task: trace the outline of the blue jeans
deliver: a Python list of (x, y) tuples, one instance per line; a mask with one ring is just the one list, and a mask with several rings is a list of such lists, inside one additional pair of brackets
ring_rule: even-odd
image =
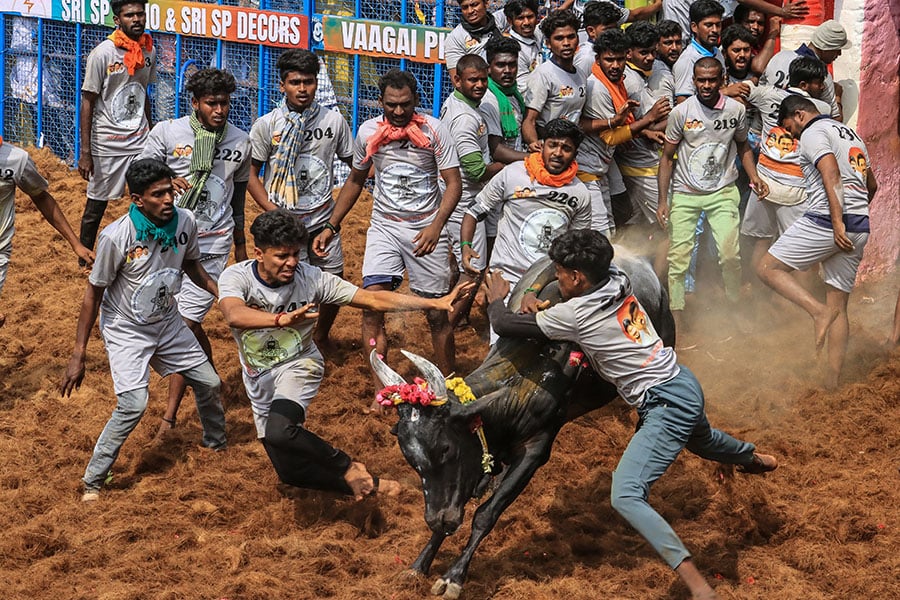
[(704, 411), (704, 399), (701, 387), (694, 375), (685, 366), (680, 366), (680, 373), (674, 378), (647, 391), (644, 404), (637, 410), (640, 418), (638, 429), (632, 438), (612, 476), (611, 504), (651, 545), (672, 569), (676, 568), (691, 555), (671, 527), (647, 502), (651, 485), (665, 472), (685, 447), (702, 458), (728, 464), (750, 464), (755, 448), (753, 444), (740, 441), (719, 430), (711, 428)]
[[(124, 442), (137, 425), (146, 410), (149, 396), (148, 389), (145, 387), (117, 394), (117, 405), (111, 417), (100, 435), (83, 478), (86, 490), (99, 490), (113, 465)], [(214, 449), (223, 449), (226, 445), (224, 408), (221, 403), (220, 394), (221, 381), (208, 361), (181, 373), (193, 389), (203, 432), (202, 445)]]

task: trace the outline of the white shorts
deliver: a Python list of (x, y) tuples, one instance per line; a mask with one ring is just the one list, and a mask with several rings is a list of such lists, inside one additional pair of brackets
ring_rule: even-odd
[(138, 154), (122, 156), (93, 156), (93, 173), (90, 178), (87, 187), (87, 198), (99, 201), (119, 200), (124, 194), (126, 189), (125, 173), (131, 162), (139, 156)]
[(803, 217), (795, 221), (772, 246), (768, 253), (783, 263), (797, 270), (805, 270), (821, 262), (822, 276), (825, 283), (848, 294), (852, 291), (863, 252), (870, 233), (846, 233), (854, 246), (854, 250), (847, 252), (840, 250), (834, 242), (834, 234), (832, 230), (813, 223), (810, 219)]
[(445, 227), (442, 231), (435, 250), (426, 256), (418, 257), (414, 256), (415, 244), (411, 241), (425, 226), (412, 227), (405, 223), (398, 222), (385, 225), (376, 222), (371, 224), (367, 232), (365, 253), (362, 270), (364, 288), (379, 283), (396, 283), (402, 280), (405, 271), (408, 275), (410, 289), (417, 294), (428, 297), (439, 297), (449, 293), (450, 283), (449, 255), (450, 249), (449, 237)]
[(626, 188), (619, 168), (615, 160), (614, 160), (609, 163), (609, 168), (606, 175), (609, 183), (610, 193), (611, 196), (616, 196), (626, 192)]
[(284, 398), (296, 403), (303, 407), (305, 415), (312, 400), (316, 395), (324, 375), (324, 359), (314, 346), (303, 356), (274, 367), (261, 373), (253, 378), (242, 368), (243, 381), (252, 409), (258, 438), (265, 438), (265, 430), (270, 407), (275, 398)]
[(613, 228), (611, 202), (610, 192), (607, 179), (604, 175), (601, 179), (585, 182), (585, 186), (588, 190), (590, 194), (591, 208), (591, 229), (608, 235)]
[(634, 210), (632, 217), (629, 221), (628, 225), (636, 225), (641, 224), (643, 214), (644, 222), (651, 224), (657, 223), (656, 212), (658, 205), (658, 179), (654, 176), (629, 176), (623, 175), (623, 179), (629, 200)]
[(759, 200), (755, 192), (751, 192), (746, 208), (740, 233), (749, 237), (771, 239), (781, 235), (796, 221), (801, 218), (806, 211), (807, 203), (803, 203), (791, 206), (772, 203), (767, 200)]
[[(207, 291), (196, 286), (186, 274), (182, 278), (182, 286), (176, 297), (178, 305), (178, 310), (181, 316), (197, 323), (202, 323), (215, 301), (215, 297)], [(200, 263), (213, 280), (217, 282), (228, 261), (229, 255), (203, 255), (200, 259)]]
[[(462, 220), (465, 213), (464, 211), (455, 210), (448, 221), (445, 226), (445, 230), (449, 238), (449, 244), (457, 263), (459, 272), (464, 273), (461, 255), (461, 239), (460, 235)], [(472, 248), (480, 257), (471, 261), (471, 267), (479, 271), (484, 268), (487, 251), (485, 228), (484, 222), (477, 222), (472, 242)]]
[(140, 325), (114, 315), (107, 317), (101, 311), (100, 328), (106, 348), (116, 395), (149, 386), (149, 366), (164, 377), (173, 373), (186, 371), (207, 361), (207, 357), (193, 333), (187, 327), (175, 310), (169, 316), (156, 323)]
[(339, 232), (334, 234), (327, 247), (328, 256), (324, 257), (320, 257), (313, 252), (312, 246), (314, 239), (324, 228), (320, 228), (309, 232), (308, 239), (306, 247), (301, 249), (301, 255), (300, 260), (318, 268), (325, 272), (337, 275), (343, 274), (344, 268), (344, 256), (342, 248), (342, 238)]

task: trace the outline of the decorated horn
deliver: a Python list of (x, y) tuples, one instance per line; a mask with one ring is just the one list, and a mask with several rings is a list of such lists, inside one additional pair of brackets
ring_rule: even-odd
[(419, 370), (423, 375), (429, 386), (437, 399), (447, 398), (447, 390), (445, 378), (438, 367), (428, 360), (416, 354), (403, 350), (400, 352), (409, 359)]
[(401, 385), (406, 383), (403, 377), (390, 368), (380, 357), (374, 348), (370, 354), (369, 358), (370, 364), (378, 378), (384, 386)]

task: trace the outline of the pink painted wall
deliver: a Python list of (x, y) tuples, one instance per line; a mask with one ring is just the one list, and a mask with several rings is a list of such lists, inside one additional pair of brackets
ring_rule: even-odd
[(866, 143), (870, 158), (879, 186), (878, 192), (870, 207), (871, 234), (859, 273), (861, 280), (891, 271), (900, 252), (900, 57), (900, 0), (866, 0), (865, 5), (862, 56), (859, 85), (860, 89), (857, 130)]

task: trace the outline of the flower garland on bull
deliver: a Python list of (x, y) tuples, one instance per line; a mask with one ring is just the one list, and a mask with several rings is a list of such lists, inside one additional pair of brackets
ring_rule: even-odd
[[(429, 387), (427, 382), (417, 377), (412, 384), (408, 383), (388, 386), (382, 389), (376, 396), (377, 401), (381, 406), (392, 407), (402, 403), (415, 404), (422, 406), (441, 406), (447, 403), (447, 398), (436, 399), (434, 392)], [(491, 473), (494, 465), (494, 458), (489, 451), (486, 437), (480, 416), (475, 416), (470, 424), (471, 431), (477, 435), (482, 447), (482, 468), (485, 473)], [(452, 391), (463, 405), (468, 404), (477, 399), (468, 384), (460, 377), (453, 377), (446, 380), (447, 390)]]

